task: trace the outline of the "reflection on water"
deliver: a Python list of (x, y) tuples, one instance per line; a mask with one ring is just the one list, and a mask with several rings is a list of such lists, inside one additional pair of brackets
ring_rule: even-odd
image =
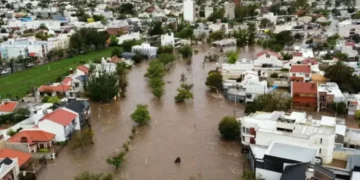
[[(241, 116), (243, 112), (241, 103), (236, 106), (232, 103), (227, 101), (220, 95), (209, 93), (204, 83), (208, 72), (216, 67), (216, 63), (202, 65), (204, 57), (209, 51), (218, 51), (218, 49), (210, 49), (205, 45), (194, 48), (199, 50), (198, 54), (194, 55), (191, 67), (181, 60), (173, 64), (170, 71), (165, 77), (166, 86), (165, 94), (160, 101), (154, 98), (148, 87), (144, 76), (148, 63), (142, 63), (131, 70), (128, 77), (129, 83), (126, 98), (109, 104), (102, 104), (92, 103), (92, 113), (91, 122), (95, 135), (95, 144), (84, 151), (78, 150), (72, 151), (69, 146), (63, 150), (55, 161), (50, 162), (48, 167), (40, 174), (39, 180), (70, 180), (83, 171), (88, 171), (96, 173), (111, 172), (115, 173), (115, 179), (152, 180), (186, 180), (192, 176), (197, 179), (212, 180), (224, 179), (229, 180), (236, 179), (241, 173), (244, 158), (240, 152), (240, 142), (229, 142), (221, 140), (218, 131), (218, 124), (223, 116), (236, 114), (236, 116)], [(105, 159), (114, 152), (120, 151), (123, 143), (127, 140), (133, 125), (130, 115), (139, 103), (148, 104), (152, 119), (149, 125), (140, 127), (134, 140), (130, 146), (130, 150), (119, 172), (115, 172), (114, 168), (106, 163)], [(179, 86), (181, 72), (186, 74), (188, 83), (193, 83), (194, 100), (181, 104), (174, 103), (174, 97)], [(240, 57), (251, 58), (262, 49), (250, 47), (241, 49)], [(175, 157), (181, 157), (181, 164), (174, 164)]]

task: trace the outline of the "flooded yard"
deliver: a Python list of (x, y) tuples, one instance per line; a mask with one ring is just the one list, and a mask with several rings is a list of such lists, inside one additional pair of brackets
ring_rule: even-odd
[[(204, 45), (194, 48), (199, 50), (199, 54), (194, 54), (191, 66), (180, 60), (174, 63), (164, 79), (166, 83), (164, 96), (159, 100), (154, 97), (148, 87), (144, 74), (148, 66), (146, 62), (138, 65), (130, 71), (128, 77), (129, 85), (127, 89), (126, 98), (107, 104), (91, 103), (92, 111), (91, 123), (94, 133), (95, 144), (82, 151), (80, 149), (73, 151), (69, 145), (61, 152), (55, 161), (49, 162), (48, 166), (40, 175), (39, 180), (70, 180), (83, 171), (98, 173), (106, 173), (110, 172), (114, 174), (115, 179), (143, 180), (186, 180), (191, 177), (207, 180), (234, 180), (241, 175), (245, 157), (240, 153), (241, 145), (239, 141), (222, 141), (218, 129), (218, 124), (223, 116), (231, 115), (241, 116), (244, 108), (242, 104), (235, 104), (226, 100), (219, 94), (209, 93), (205, 83), (208, 71), (216, 68), (216, 63), (207, 63), (203, 68), (202, 63), (205, 55), (212, 50)], [(139, 103), (148, 105), (152, 119), (149, 125), (138, 128), (137, 134), (131, 144), (129, 152), (124, 163), (119, 171), (115, 171), (114, 167), (107, 164), (105, 159), (113, 153), (121, 150), (123, 143), (127, 141), (133, 124), (130, 115)], [(193, 83), (194, 99), (182, 104), (176, 104), (173, 99), (180, 84), (180, 74), (185, 72), (188, 83)], [(242, 50), (240, 57), (253, 58), (260, 49), (256, 48), (248, 48)], [(181, 157), (181, 164), (174, 164), (175, 157)]]

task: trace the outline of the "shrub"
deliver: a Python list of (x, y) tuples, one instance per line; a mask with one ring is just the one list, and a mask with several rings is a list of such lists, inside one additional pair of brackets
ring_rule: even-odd
[(240, 133), (240, 125), (237, 120), (233, 117), (229, 116), (227, 116), (222, 119), (223, 120), (219, 123), (219, 127), (218, 128), (222, 136), (226, 139), (235, 139), (239, 137)]
[(278, 78), (279, 76), (279, 74), (277, 73), (273, 73), (269, 76), (272, 78)]
[(7, 134), (10, 136), (12, 136), (16, 134), (17, 132), (11, 129), (8, 131), (7, 130)]
[(46, 153), (49, 152), (49, 149), (43, 148), (41, 149), (39, 149), (38, 152)]
[(285, 68), (283, 68), (279, 71), (285, 72), (289, 72), (289, 69)]
[(360, 110), (357, 110), (355, 113), (355, 118), (359, 120), (360, 118)]

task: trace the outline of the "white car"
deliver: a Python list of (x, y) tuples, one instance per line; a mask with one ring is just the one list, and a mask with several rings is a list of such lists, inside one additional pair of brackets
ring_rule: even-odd
[(11, 73), (11, 69), (10, 68), (6, 68), (1, 71), (1, 75), (10, 74)]

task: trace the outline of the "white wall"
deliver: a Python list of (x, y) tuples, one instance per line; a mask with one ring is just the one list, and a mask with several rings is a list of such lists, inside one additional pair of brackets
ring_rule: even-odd
[(75, 119), (76, 125), (75, 126), (75, 130), (80, 130), (81, 129), (79, 115), (78, 113), (67, 108), (64, 108), (62, 109), (72, 113), (77, 114), (77, 117)]
[(56, 135), (55, 137), (55, 141), (57, 142), (62, 141), (66, 141), (64, 126), (61, 125), (46, 119), (41, 121), (40, 121), (38, 125), (40, 129), (47, 132), (52, 133)]
[(183, 5), (183, 17), (185, 21), (193, 22), (194, 20), (194, 2), (191, 0), (184, 0)]
[(271, 171), (258, 168), (256, 168), (256, 179), (259, 179), (264, 178), (266, 180), (280, 180), (282, 173), (279, 173)]

